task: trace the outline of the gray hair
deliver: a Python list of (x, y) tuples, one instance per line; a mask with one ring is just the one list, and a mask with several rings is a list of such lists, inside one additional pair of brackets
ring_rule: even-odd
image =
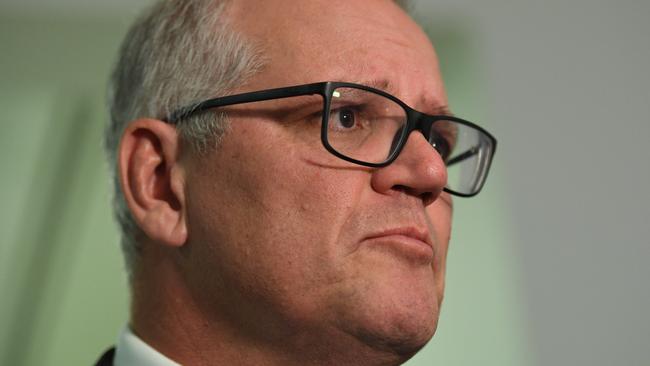
[[(112, 178), (114, 216), (121, 230), (121, 244), (127, 272), (130, 280), (141, 248), (139, 239), (143, 234), (131, 215), (120, 186), (116, 162), (118, 145), (125, 127), (133, 120), (145, 117), (163, 119), (176, 109), (218, 95), (225, 95), (227, 91), (241, 84), (260, 70), (265, 64), (257, 48), (232, 29), (224, 15), (224, 10), (231, 0), (161, 0), (148, 9), (132, 26), (126, 36), (121, 47), (118, 60), (111, 76), (108, 97), (110, 120), (105, 132), (104, 144)], [(211, 113), (202, 113), (183, 121), (177, 126), (182, 146), (186, 146), (200, 155), (212, 147), (216, 147), (227, 128), (225, 115)], [(410, 0), (394, 0), (408, 12), (412, 5)]]
[[(129, 210), (120, 187), (116, 163), (118, 145), (123, 131), (130, 121), (144, 117), (163, 119), (176, 109), (224, 93), (243, 82), (257, 72), (262, 66), (261, 59), (253, 46), (240, 35), (230, 28), (223, 14), (229, 0), (165, 0), (154, 4), (132, 25), (123, 42), (110, 82), (108, 100), (110, 120), (105, 132), (104, 144), (112, 177), (114, 216), (121, 230), (121, 245), (124, 256), (127, 273), (131, 276), (140, 248), (138, 240), (142, 233)], [(181, 144), (186, 145), (195, 152), (202, 153), (216, 145), (226, 129), (225, 116), (205, 113), (183, 121), (178, 126)]]

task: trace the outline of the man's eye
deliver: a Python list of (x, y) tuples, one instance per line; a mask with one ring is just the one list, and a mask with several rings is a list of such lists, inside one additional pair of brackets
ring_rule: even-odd
[(356, 122), (356, 113), (354, 109), (346, 107), (331, 111), (330, 118), (330, 128), (337, 130), (342, 130), (351, 129), (355, 127)]

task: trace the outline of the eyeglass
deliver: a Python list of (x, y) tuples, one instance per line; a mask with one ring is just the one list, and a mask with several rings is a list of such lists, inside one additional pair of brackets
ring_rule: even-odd
[(176, 124), (195, 114), (209, 109), (240, 104), (316, 95), (322, 96), (315, 113), (309, 114), (320, 122), (321, 141), (326, 150), (343, 160), (367, 167), (384, 167), (392, 163), (399, 155), (413, 130), (420, 131), (440, 156), (447, 169), (448, 180), (444, 190), (457, 196), (468, 197), (478, 194), (486, 179), (496, 147), (497, 141), (490, 133), (474, 123), (450, 115), (430, 115), (417, 111), (387, 92), (367, 86), (344, 82), (320, 82), (316, 83), (257, 91), (211, 99), (182, 108), (172, 113), (167, 119), (167, 123)]

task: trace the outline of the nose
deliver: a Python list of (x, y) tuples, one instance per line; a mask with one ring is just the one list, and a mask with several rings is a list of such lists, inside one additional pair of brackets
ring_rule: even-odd
[(440, 155), (427, 141), (419, 131), (414, 131), (409, 137), (399, 156), (390, 165), (380, 168), (372, 173), (371, 184), (375, 191), (384, 194), (392, 194), (405, 193), (420, 198), (426, 206), (430, 205), (441, 193), (447, 182), (447, 172), (446, 167)]

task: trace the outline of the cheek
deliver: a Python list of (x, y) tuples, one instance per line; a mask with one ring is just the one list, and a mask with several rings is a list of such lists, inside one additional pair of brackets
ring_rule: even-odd
[(340, 257), (341, 246), (334, 245), (340, 240), (339, 234), (361, 190), (360, 180), (364, 173), (353, 174), (349, 171), (325, 168), (305, 159), (305, 154), (290, 143), (282, 144), (282, 137), (272, 136), (274, 143), (231, 147), (226, 141), (211, 164), (202, 166), (198, 175), (192, 178), (188, 195), (194, 210), (190, 217), (195, 229), (191, 233), (204, 249), (200, 256), (211, 257), (210, 261), (203, 259), (205, 266), (210, 262), (227, 276), (242, 284), (255, 284), (256, 288), (274, 288), (280, 291), (315, 291), (317, 283), (330, 282), (337, 277), (335, 260)]
[[(270, 215), (266, 217), (268, 226), (274, 229), (267, 231), (284, 257), (293, 257), (295, 266), (285, 268), (291, 270), (305, 281), (305, 285), (334, 281), (338, 276), (339, 261), (349, 241), (344, 230), (359, 198), (360, 185), (357, 179), (350, 179), (350, 172), (343, 174), (307, 164), (301, 164), (299, 169), (285, 171), (278, 178), (285, 182), (281, 185), (268, 186), (272, 191), (265, 201)], [(283, 213), (284, 220), (276, 220), (279, 212)]]

